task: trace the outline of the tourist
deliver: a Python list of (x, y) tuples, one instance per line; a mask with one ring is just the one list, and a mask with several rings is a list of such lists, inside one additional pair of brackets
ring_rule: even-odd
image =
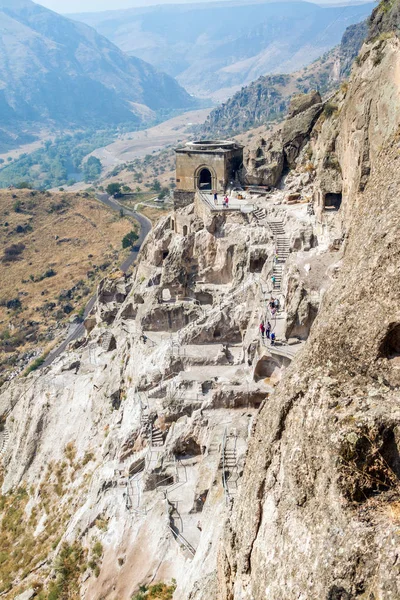
[(268, 320), (266, 327), (266, 335), (267, 339), (270, 339), (271, 332), (271, 328), (272, 328), (271, 324)]
[(226, 208), (230, 207), (229, 206), (229, 198), (227, 195), (225, 198)]
[(275, 307), (271, 309), (271, 314), (273, 318), (276, 314), (277, 310)]
[(273, 331), (270, 335), (271, 345), (273, 346), (275, 345), (275, 341), (276, 337), (274, 332)]
[(271, 281), (273, 285), (274, 286), (275, 286), (276, 280), (275, 276), (273, 276), (271, 277)]
[(259, 327), (261, 334), (262, 338), (264, 338), (265, 330), (265, 326), (263, 321), (262, 321)]
[(272, 296), (271, 299), (269, 303), (269, 308), (272, 310), (274, 308), (275, 304), (275, 300)]
[(279, 307), (279, 300), (280, 299), (276, 298), (274, 304), (274, 306), (278, 311)]
[(216, 191), (213, 192), (214, 196), (214, 203), (216, 207), (218, 203), (218, 195)]

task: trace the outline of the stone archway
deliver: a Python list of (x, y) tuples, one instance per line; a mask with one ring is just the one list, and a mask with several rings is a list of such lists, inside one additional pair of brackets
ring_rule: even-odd
[(212, 175), (209, 169), (208, 168), (204, 168), (200, 171), (199, 178), (199, 189), (206, 191), (211, 191), (212, 189)]
[(215, 171), (210, 167), (206, 165), (202, 165), (196, 170), (195, 177), (194, 188), (206, 192), (210, 192), (217, 189), (217, 179)]

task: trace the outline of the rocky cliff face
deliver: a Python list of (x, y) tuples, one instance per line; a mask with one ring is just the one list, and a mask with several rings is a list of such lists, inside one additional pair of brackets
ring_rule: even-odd
[[(325, 295), (307, 347), (273, 397), (264, 404), (250, 445), (241, 493), (229, 522), (219, 564), (220, 598), (317, 599), (385, 598), (400, 596), (400, 581), (397, 560), (400, 462), (398, 457), (399, 439), (400, 316), (398, 299), (400, 294), (398, 224), (400, 207), (396, 195), (400, 185), (398, 162), (399, 150), (399, 40), (395, 37), (381, 38), (364, 45), (346, 91), (335, 97), (335, 110), (324, 111), (311, 134), (311, 148), (316, 169), (315, 183), (317, 191), (338, 184), (341, 189), (331, 191), (342, 195), (340, 230), (344, 238), (343, 257), (335, 270), (334, 281)], [(331, 169), (335, 171), (334, 182), (327, 171)]]
[[(117, 274), (100, 285), (98, 302), (85, 323), (87, 334), (45, 370), (2, 387), (0, 396), (2, 477), (0, 554), (1, 590), (5, 598), (72, 598), (126, 600), (151, 582), (177, 582), (174, 598), (181, 600), (318, 600), (383, 599), (400, 596), (397, 550), (400, 497), (399, 425), (400, 421), (399, 204), (396, 196), (400, 185), (399, 39), (386, 34), (364, 45), (349, 82), (325, 105), (316, 93), (293, 101), (287, 122), (274, 140), (257, 140), (266, 164), (250, 166), (249, 173), (265, 182), (268, 172), (267, 153), (274, 153), (279, 172), (276, 188), (242, 191), (254, 211), (214, 208), (201, 198), (161, 220), (147, 239), (132, 277)], [(276, 345), (260, 337), (260, 321), (270, 322)], [(272, 296), (279, 308), (271, 307)]]
[(308, 93), (316, 88), (324, 94), (335, 90), (340, 82), (349, 76), (353, 62), (357, 55), (368, 32), (368, 28), (365, 22), (350, 26), (345, 32), (340, 45), (328, 52), (308, 66), (297, 72), (288, 74), (274, 74), (261, 77), (235, 94), (226, 102), (212, 111), (200, 133), (205, 136), (225, 137), (239, 133), (284, 117), (293, 95), (300, 93)]

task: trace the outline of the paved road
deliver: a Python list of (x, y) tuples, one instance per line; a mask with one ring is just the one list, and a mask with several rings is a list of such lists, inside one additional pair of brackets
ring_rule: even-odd
[[(119, 212), (122, 207), (125, 215), (133, 218), (140, 224), (140, 234), (136, 246), (125, 260), (120, 267), (121, 271), (127, 272), (136, 259), (142, 244), (151, 230), (152, 226), (151, 221), (144, 216), (134, 211), (128, 209), (124, 207), (115, 199), (107, 194), (97, 194), (98, 200), (110, 208)], [(85, 335), (85, 329), (83, 323), (79, 323), (70, 332), (65, 340), (52, 352), (47, 357), (41, 368), (47, 367), (59, 356), (63, 353), (71, 342)], [(85, 319), (92, 309), (98, 296), (94, 295), (89, 301), (85, 308), (84, 317)]]

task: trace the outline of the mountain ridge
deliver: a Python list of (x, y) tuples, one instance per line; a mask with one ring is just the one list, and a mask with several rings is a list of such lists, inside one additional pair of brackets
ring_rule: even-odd
[(142, 121), (143, 110), (182, 109), (193, 105), (193, 100), (174, 79), (158, 71), (144, 61), (135, 57), (128, 56), (89, 26), (75, 22), (28, 0), (22, 0), (16, 5), (5, 0), (0, 1), (2, 27), (0, 34), (0, 106), (0, 125), (7, 128), (11, 118), (25, 127), (40, 123), (44, 124), (53, 123), (62, 126), (84, 126), (89, 123), (111, 125), (129, 121), (138, 124)]
[(328, 93), (336, 88), (340, 82), (349, 76), (352, 64), (357, 55), (368, 32), (367, 21), (351, 26), (344, 33), (341, 44), (327, 53), (310, 65), (295, 73), (285, 73), (261, 77), (232, 96), (228, 101), (217, 107), (211, 112), (203, 127), (198, 128), (200, 136), (228, 137), (268, 123), (284, 116), (293, 95), (297, 93), (306, 93), (315, 88), (323, 94)]
[(200, 5), (169, 5), (157, 7), (148, 7), (102, 13), (73, 14), (72, 17), (91, 25), (125, 51), (148, 61), (177, 78), (180, 83), (193, 94), (217, 99), (228, 97), (242, 85), (249, 83), (261, 75), (298, 70), (340, 42), (341, 37), (346, 27), (363, 20), (369, 15), (373, 7), (371, 3), (341, 7), (316, 5), (310, 2), (279, 2), (267, 3), (208, 3)]

